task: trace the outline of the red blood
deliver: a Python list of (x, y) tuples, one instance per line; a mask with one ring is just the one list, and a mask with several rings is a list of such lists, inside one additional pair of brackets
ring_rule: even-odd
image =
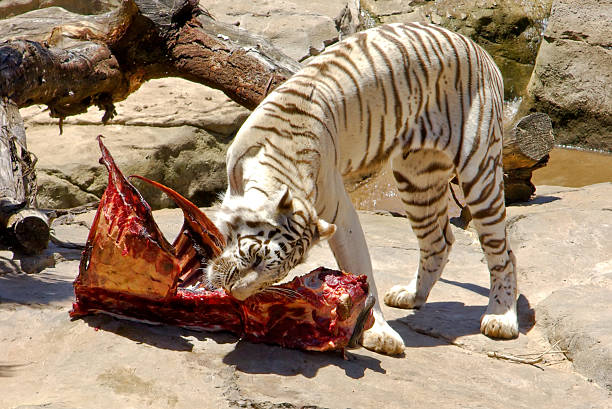
[(102, 156), (101, 161), (109, 172), (109, 184), (102, 198), (81, 259), (79, 275), (74, 283), (76, 301), (69, 315), (76, 317), (94, 313), (105, 313), (138, 320), (211, 330), (227, 330), (251, 341), (278, 344), (285, 347), (324, 351), (346, 348), (353, 337), (373, 324), (366, 277), (354, 275), (321, 267), (288, 283), (273, 287), (284, 290), (260, 293), (243, 301), (236, 300), (221, 289), (212, 291), (197, 286), (185, 287), (200, 280), (203, 269), (208, 261), (220, 254), (225, 244), (224, 239), (212, 222), (193, 204), (171, 189), (144, 178), (139, 178), (161, 189), (171, 197), (184, 213), (183, 226), (173, 244), (169, 244), (154, 221), (150, 208), (133, 185), (125, 178), (115, 164), (110, 154), (98, 136)]

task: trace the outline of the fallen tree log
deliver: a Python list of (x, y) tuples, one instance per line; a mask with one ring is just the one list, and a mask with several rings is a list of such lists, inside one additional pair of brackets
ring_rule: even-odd
[(17, 106), (9, 100), (2, 98), (0, 102), (0, 235), (12, 249), (27, 253), (37, 253), (46, 248), (49, 240), (50, 229), (47, 217), (41, 211), (31, 208), (35, 206), (36, 182), (34, 170), (35, 161), (27, 150), (25, 142), (25, 130)]
[[(241, 105), (252, 109), (272, 90), (300, 68), (299, 64), (276, 49), (263, 38), (232, 26), (217, 22), (193, 0), (125, 0), (118, 9), (100, 16), (82, 16), (64, 11), (59, 11), (64, 18), (56, 20), (58, 24), (41, 31), (40, 21), (54, 21), (47, 16), (62, 9), (48, 8), (3, 21), (4, 31), (0, 30), (0, 37), (5, 40), (0, 46), (0, 96), (8, 96), (20, 107), (43, 103), (49, 107), (51, 116), (61, 118), (83, 112), (90, 106), (96, 105), (105, 111), (104, 122), (112, 118), (114, 110), (113, 103), (124, 99), (149, 79), (176, 76), (219, 89)], [(21, 27), (17, 36), (9, 27)], [(59, 25), (62, 20), (69, 24)]]
[(503, 160), (505, 191), (506, 202), (510, 203), (527, 201), (534, 194), (536, 189), (531, 180), (533, 171), (548, 164), (549, 154), (554, 144), (554, 138), (551, 119), (545, 113), (534, 113), (521, 118), (514, 126), (504, 131), (503, 154)]
[(36, 254), (46, 249), (50, 238), (50, 229), (48, 220), (44, 213), (36, 209), (24, 208), (11, 212), (6, 212), (5, 209), (0, 209), (0, 225), (8, 232), (7, 236), (10, 243), (10, 247), (14, 250), (29, 254)]

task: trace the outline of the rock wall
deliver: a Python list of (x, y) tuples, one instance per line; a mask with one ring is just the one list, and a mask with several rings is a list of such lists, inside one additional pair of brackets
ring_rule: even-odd
[(533, 1), (517, 0), (498, 1), (494, 0), (427, 0), (408, 2), (397, 0), (361, 0), (362, 5), (380, 23), (423, 21), (436, 23), (472, 38), (490, 53), (500, 68), (504, 77), (506, 99), (519, 97), (524, 99), (519, 112), (524, 114), (530, 111), (545, 112), (552, 118), (558, 143), (612, 151), (612, 46), (612, 2), (608, 0), (537, 0)]
[(552, 0), (508, 0), (504, 1), (484, 0), (405, 1), (397, 0), (361, 0), (363, 8), (373, 14), (380, 23), (407, 22), (431, 22), (468, 36), (485, 48), (493, 57), (502, 72), (505, 82), (505, 95), (506, 99), (523, 96), (532, 72), (545, 23), (550, 11)]
[[(87, 114), (66, 118), (61, 135), (57, 122), (39, 107), (33, 107), (22, 110), (27, 129), (29, 147), (39, 158), (37, 169), (39, 181), (39, 207), (66, 208), (97, 200), (102, 194), (107, 182), (107, 173), (98, 163), (99, 153), (95, 138), (99, 133), (106, 137), (105, 142), (126, 174), (138, 174), (168, 185), (202, 205), (213, 203), (226, 187), (225, 152), (234, 134), (250, 112), (217, 91), (176, 77), (150, 81), (124, 101), (117, 104), (118, 114), (108, 126), (101, 125), (102, 112), (92, 108)], [(160, 192), (142, 183), (135, 182), (153, 208), (173, 206), (173, 202)]]
[(578, 2), (573, 0), (556, 0), (553, 5), (551, 15), (537, 59), (534, 72), (529, 83), (529, 92), (535, 108), (549, 114), (553, 121), (556, 133), (557, 143), (575, 145), (612, 151), (612, 0), (586, 0)]

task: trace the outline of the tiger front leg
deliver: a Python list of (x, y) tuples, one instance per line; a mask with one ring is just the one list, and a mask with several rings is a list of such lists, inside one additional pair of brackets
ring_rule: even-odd
[(518, 321), (516, 303), (517, 295), (516, 260), (511, 250), (509, 250), (500, 257), (491, 256), (487, 257), (489, 262), (489, 268), (491, 272), (491, 286), (488, 306), (481, 320), (481, 332), (489, 337), (507, 339), (516, 338), (518, 335)]
[(370, 292), (375, 297), (376, 302), (373, 308), (373, 314), (375, 321), (373, 327), (365, 331), (360, 341), (361, 345), (372, 351), (389, 355), (401, 354), (404, 350), (404, 343), (400, 335), (390, 327), (384, 318), (381, 308), (377, 290), (373, 275), (371, 262), (366, 242), (357, 214), (344, 190), (338, 208), (338, 215), (335, 221), (337, 229), (334, 235), (329, 241), (330, 246), (339, 266), (342, 270), (356, 274), (367, 274)]

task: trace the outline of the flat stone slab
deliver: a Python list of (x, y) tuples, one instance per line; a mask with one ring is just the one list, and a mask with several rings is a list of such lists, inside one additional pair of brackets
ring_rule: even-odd
[[(453, 228), (457, 240), (441, 281), (435, 286), (425, 307), (415, 311), (383, 307), (386, 317), (408, 345), (402, 357), (386, 357), (363, 349), (351, 350), (352, 360), (344, 360), (340, 353), (312, 353), (241, 341), (226, 333), (196, 332), (169, 326), (153, 326), (100, 315), (72, 321), (68, 315), (73, 299), (72, 283), (78, 271), (79, 252), (51, 245), (33, 274), (25, 274), (20, 267), (29, 261), (6, 251), (0, 252), (0, 408), (196, 408), (298, 408), (435, 407), (442, 408), (612, 408), (609, 385), (612, 347), (609, 330), (612, 253), (605, 238), (612, 234), (611, 183), (576, 189), (537, 187), (541, 195), (529, 205), (509, 207), (509, 232), (519, 261), (520, 313), (520, 335), (517, 340), (494, 341), (479, 334), (479, 319), (487, 304), (488, 273), (475, 231)], [(372, 256), (378, 288), (381, 293), (397, 282), (405, 282), (417, 264), (418, 250), (407, 219), (360, 212)], [(489, 352), (532, 357), (549, 349), (556, 341), (573, 363), (561, 353), (547, 354), (535, 366), (489, 358)], [(159, 225), (170, 240), (178, 232), (183, 218), (177, 209), (154, 212)], [(308, 262), (296, 269), (298, 275), (320, 265), (335, 266), (332, 254), (324, 245), (313, 248)], [(86, 225), (57, 226), (56, 234), (62, 241), (83, 242), (88, 234)], [(77, 216), (75, 222), (91, 223), (93, 212)], [(43, 263), (52, 258), (53, 267)], [(204, 209), (211, 216), (215, 209)]]
[(609, 273), (607, 283), (603, 286), (595, 284), (580, 286), (574, 286), (556, 291), (538, 305), (539, 317), (540, 324), (546, 328), (546, 333), (550, 341), (557, 343), (561, 349), (568, 351), (567, 356), (571, 360), (578, 371), (612, 392), (612, 274)]

